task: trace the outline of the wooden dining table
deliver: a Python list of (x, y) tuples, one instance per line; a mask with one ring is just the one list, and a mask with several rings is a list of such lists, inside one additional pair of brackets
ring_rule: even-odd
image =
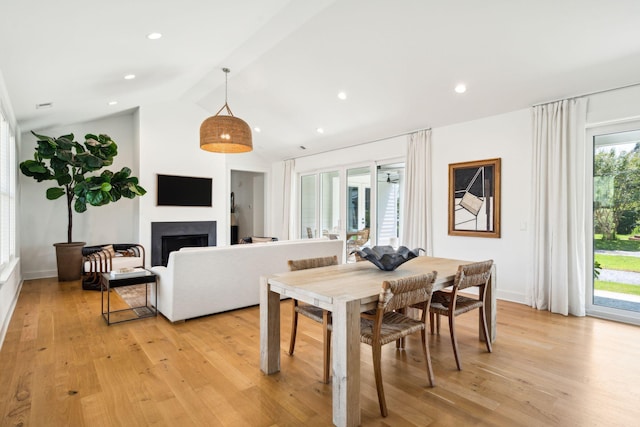
[[(452, 259), (420, 256), (403, 264), (393, 271), (382, 271), (369, 262), (361, 262), (288, 272), (261, 278), (260, 291), (260, 365), (263, 372), (268, 375), (280, 372), (280, 298), (290, 297), (332, 312), (332, 361), (333, 423), (337, 426), (360, 426), (360, 313), (375, 308), (383, 281), (434, 271), (438, 273), (434, 286), (435, 291), (452, 285), (458, 266), (473, 262)], [(491, 339), (495, 340), (495, 292), (496, 280), (495, 264), (486, 296), (487, 300), (485, 313)], [(481, 329), (478, 336), (483, 339)]]

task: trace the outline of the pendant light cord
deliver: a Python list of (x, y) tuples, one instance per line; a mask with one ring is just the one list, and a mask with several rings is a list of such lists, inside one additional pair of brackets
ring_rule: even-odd
[(225, 103), (218, 111), (215, 115), (215, 116), (219, 115), (222, 110), (226, 109), (229, 115), (233, 117), (234, 116), (228, 105), (228, 74), (231, 70), (228, 68), (222, 68), (222, 70), (225, 74)]
[(222, 69), (225, 74), (225, 104), (228, 104), (228, 74), (230, 71), (230, 69), (226, 68), (224, 68)]

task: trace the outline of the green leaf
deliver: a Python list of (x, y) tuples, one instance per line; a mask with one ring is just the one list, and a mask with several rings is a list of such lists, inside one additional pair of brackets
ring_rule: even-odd
[(46, 141), (38, 141), (37, 145), (36, 150), (39, 156), (42, 158), (48, 159), (53, 157), (56, 153), (56, 149), (55, 145), (50, 144)]
[(42, 164), (37, 164), (28, 168), (29, 170), (30, 171), (34, 173), (46, 173), (47, 171), (46, 167)]
[(88, 203), (94, 206), (99, 206), (103, 204), (105, 197), (104, 198), (104, 193), (101, 191), (94, 191), (92, 190), (87, 193), (86, 197)]
[(47, 199), (52, 200), (53, 200), (57, 199), (65, 194), (65, 193), (64, 189), (57, 187), (53, 187), (46, 190), (46, 195)]
[(62, 186), (66, 185), (71, 184), (72, 180), (72, 179), (71, 175), (67, 174), (63, 174), (61, 175), (57, 175), (56, 178), (58, 185)]
[(103, 160), (95, 156), (89, 152), (85, 152), (76, 154), (76, 159), (83, 170), (88, 171), (95, 171), (101, 168), (105, 165)]
[(77, 183), (74, 188), (74, 194), (79, 197), (83, 197), (84, 195), (88, 190), (89, 185), (86, 181), (82, 181), (82, 182)]
[(73, 152), (67, 149), (63, 149), (65, 150), (57, 150), (55, 154), (55, 157), (60, 160), (63, 161), (67, 162), (71, 162), (73, 158)]
[(75, 144), (76, 144), (73, 140), (73, 135), (66, 135), (56, 139), (56, 143), (58, 146), (60, 150), (65, 150), (69, 151), (74, 148)]
[(77, 198), (74, 205), (74, 210), (79, 213), (82, 213), (86, 211), (87, 210), (86, 203), (84, 198)]
[(111, 191), (109, 192), (111, 200), (111, 202), (115, 202), (119, 200), (122, 196), (122, 192), (120, 188), (116, 187), (112, 187)]
[(47, 180), (53, 179), (53, 175), (44, 163), (37, 161), (31, 160), (27, 160), (19, 164), (22, 173), (26, 176), (32, 177), (39, 182)]
[(101, 186), (101, 190), (105, 192), (110, 192), (112, 188), (112, 185), (110, 183), (106, 182), (104, 182)]
[(132, 191), (135, 195), (142, 196), (145, 194), (146, 194), (146, 190), (142, 187), (138, 185), (131, 183), (129, 186), (130, 191)]

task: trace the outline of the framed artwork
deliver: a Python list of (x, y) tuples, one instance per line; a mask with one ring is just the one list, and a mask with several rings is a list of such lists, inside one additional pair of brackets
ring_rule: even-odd
[(501, 158), (449, 164), (449, 186), (448, 231), (450, 235), (496, 238), (500, 238), (500, 180)]

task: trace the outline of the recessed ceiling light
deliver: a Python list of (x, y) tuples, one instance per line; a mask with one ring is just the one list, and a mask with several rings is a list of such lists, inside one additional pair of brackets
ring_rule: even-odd
[(258, 133), (262, 132), (261, 131), (261, 128), (257, 127), (254, 127), (254, 131)]
[(109, 106), (113, 106), (118, 104), (118, 101), (112, 100), (114, 101), (109, 101), (108, 104)]
[(320, 127), (316, 129), (317, 133), (322, 134), (324, 133), (324, 129)]
[(466, 92), (466, 85), (461, 83), (456, 86), (454, 90), (455, 90), (455, 92), (460, 94)]
[(147, 35), (147, 38), (151, 40), (156, 40), (161, 38), (162, 36), (162, 34), (157, 32), (152, 32)]
[(133, 74), (129, 74), (124, 76), (124, 79), (129, 80), (135, 79), (137, 77)]
[(342, 100), (346, 100), (347, 98), (347, 94), (344, 92), (342, 91), (338, 93), (337, 97)]
[(36, 104), (36, 109), (43, 109), (52, 108), (53, 105), (52, 102), (48, 102), (46, 103), (42, 103)]
[(301, 145), (298, 147), (302, 150), (306, 150), (306, 147), (302, 145)]

